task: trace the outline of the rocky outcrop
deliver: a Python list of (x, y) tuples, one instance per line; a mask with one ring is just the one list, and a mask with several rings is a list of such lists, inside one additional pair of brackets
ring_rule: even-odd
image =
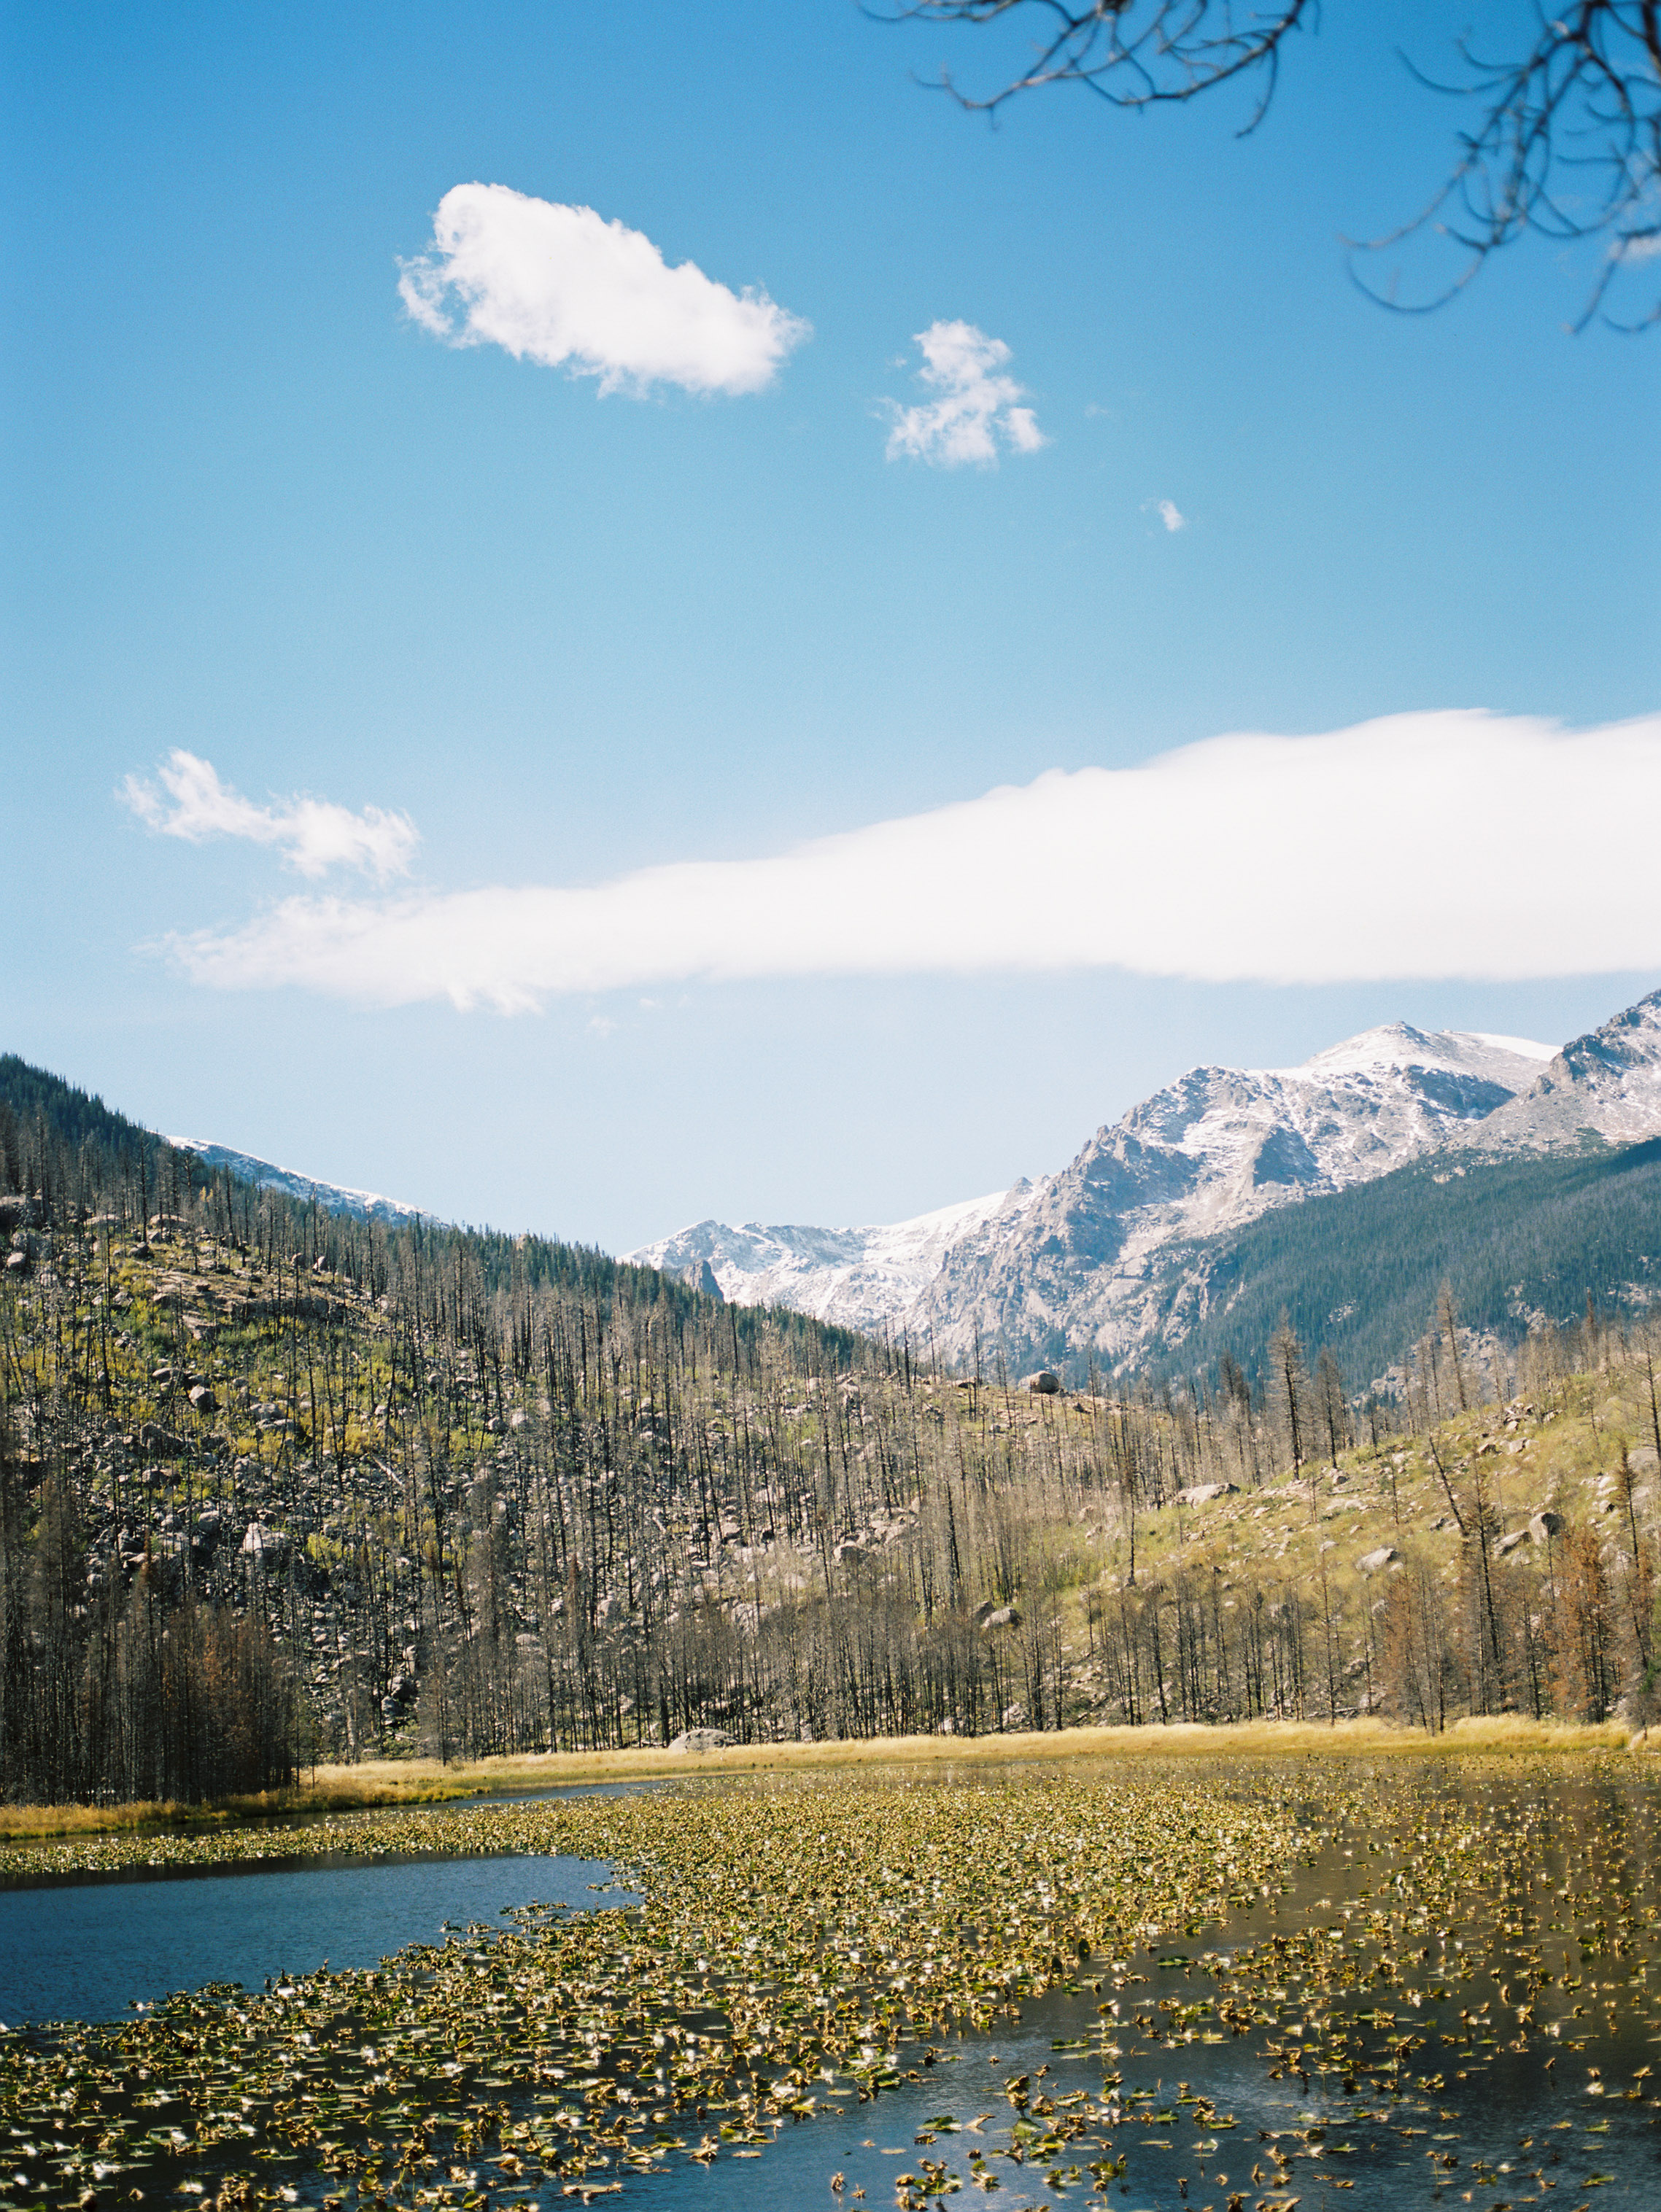
[(1495, 1153), (1580, 1148), (1589, 1143), (1630, 1144), (1661, 1135), (1661, 989), (1646, 995), (1593, 1030), (1567, 1043), (1518, 1094), (1458, 1137), (1459, 1149)]

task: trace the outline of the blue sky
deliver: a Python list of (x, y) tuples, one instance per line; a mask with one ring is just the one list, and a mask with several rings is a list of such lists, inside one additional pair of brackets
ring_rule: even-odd
[[(692, 1218), (893, 1218), (1060, 1165), (1096, 1125), (1196, 1060), (1280, 1064), (1384, 1018), (1564, 1037), (1656, 983), (1661, 945), (1608, 886), (1643, 865), (1592, 842), (1652, 822), (1650, 754), (1563, 748), (1536, 775), (1524, 719), (1588, 731), (1661, 713), (1661, 340), (1567, 335), (1588, 266), (1530, 241), (1438, 315), (1395, 318), (1360, 295), (1338, 241), (1399, 221), (1442, 177), (1457, 112), (1412, 85), (1395, 51), (1435, 64), (1454, 15), (1442, 4), (1340, 4), (1291, 56), (1267, 124), (1240, 141), (1238, 101), (1138, 120), (1065, 91), (1016, 102), (995, 131), (919, 83), (944, 64), (989, 83), (1011, 40), (873, 23), (846, 0), (424, 8), (14, 6), (3, 33), (12, 337), (5, 354), (4, 1042), (150, 1121), (468, 1217), (628, 1247)], [(643, 393), (423, 330), (399, 299), (399, 265), (433, 257), (435, 211), (473, 182), (598, 216), (809, 325), (758, 390), (700, 392), (659, 377)], [(1283, 792), (1286, 846), (1189, 839), (1180, 787), (1160, 830), (1112, 775), (1234, 731), (1300, 738), (1416, 715), (1415, 744), (1302, 803), (1294, 754), (1264, 784), (1244, 755), (1203, 754), (1197, 789)], [(955, 467), (888, 447), (898, 410), (928, 404), (918, 334), (959, 323), (997, 343), (1043, 446)], [(966, 811), (1003, 908), (958, 910), (952, 870), (873, 924), (889, 953), (840, 959), (873, 825), (940, 815), (1057, 769), (1051, 810)], [(420, 836), (395, 882), (341, 866), (307, 876), (284, 811), (294, 794), (408, 819)], [(160, 769), (177, 748), (267, 813), (250, 834), (171, 837)], [(725, 872), (842, 834), (854, 840), (817, 936), (792, 950), (803, 878)], [(1048, 900), (1045, 819), (1068, 878), (1117, 886), (1141, 949)], [(522, 1012), (499, 1012), (490, 932), (545, 945)], [(340, 951), (392, 901), (423, 917), (369, 975)], [(1477, 708), (1494, 719), (1457, 776), (1439, 767), (1439, 717)], [(450, 933), (473, 963), (459, 1006), (420, 967)], [(597, 892), (547, 916), (514, 902), (527, 886)], [(1263, 902), (1305, 946), (1250, 943)], [(1367, 797), (1382, 768), (1402, 809), (1381, 831)]]

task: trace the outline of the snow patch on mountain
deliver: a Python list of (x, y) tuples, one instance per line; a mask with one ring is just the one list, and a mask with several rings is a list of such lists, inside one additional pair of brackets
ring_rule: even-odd
[(1524, 1090), (1462, 1139), (1464, 1144), (1490, 1153), (1565, 1149), (1597, 1140), (1617, 1145), (1640, 1141), (1661, 1133), (1661, 989), (1640, 1000), (1593, 1030), (1566, 1044)]
[(1088, 1341), (1110, 1362), (1122, 1358), (1153, 1325), (1158, 1264), (1165, 1250), (1238, 1227), (1269, 1209), (1386, 1173), (1489, 1115), (1536, 1081), (1555, 1048), (1531, 1040), (1468, 1032), (1427, 1033), (1398, 1022), (1363, 1032), (1290, 1069), (1195, 1068), (1096, 1133), (1066, 1169), (1037, 1182), (895, 1224), (838, 1229), (700, 1222), (628, 1256), (697, 1281), (707, 1265), (729, 1300), (786, 1304), (824, 1320), (869, 1331), (904, 1329), (952, 1357), (971, 1357), (976, 1342), (1007, 1346), (1021, 1358), (1052, 1357)]
[(897, 1223), (835, 1228), (753, 1223), (733, 1226), (707, 1219), (624, 1256), (697, 1285), (707, 1267), (727, 1300), (746, 1304), (781, 1304), (838, 1325), (877, 1333), (910, 1308), (928, 1288), (955, 1242), (986, 1224), (1019, 1211), (1025, 1182), (1014, 1190), (950, 1205)]
[(394, 1224), (432, 1216), (422, 1214), (421, 1210), (376, 1193), (335, 1185), (210, 1141), (179, 1136), (167, 1136), (163, 1140), (178, 1151), (192, 1152), (210, 1166), (308, 1204), (313, 1197), (327, 1211), (363, 1220)]
[(1553, 1060), (1556, 1047), (1533, 1040), (1488, 1033), (1467, 1032), (1427, 1033), (1402, 1022), (1378, 1026), (1321, 1051), (1293, 1069), (1260, 1071), (1315, 1082), (1342, 1074), (1420, 1067), (1503, 1079)]

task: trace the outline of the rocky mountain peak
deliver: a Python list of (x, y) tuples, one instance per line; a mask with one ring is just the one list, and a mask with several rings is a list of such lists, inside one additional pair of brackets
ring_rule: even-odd
[(1287, 1068), (1194, 1067), (1095, 1132), (1066, 1167), (1032, 1183), (887, 1226), (835, 1230), (703, 1223), (631, 1256), (678, 1271), (710, 1269), (729, 1300), (786, 1303), (824, 1319), (867, 1329), (906, 1330), (950, 1356), (970, 1357), (975, 1345), (1005, 1346), (1015, 1364), (1063, 1363), (1090, 1348), (1110, 1368), (1180, 1331), (1205, 1305), (1208, 1254), (1265, 1213), (1369, 1182), (1428, 1155), (1470, 1147), (1505, 1152), (1603, 1140), (1624, 1143), (1661, 1133), (1661, 991), (1563, 1048), (1494, 1032), (1425, 1031), (1401, 1020), (1367, 1030)]
[(1555, 1047), (1531, 1040), (1493, 1034), (1451, 1031), (1427, 1033), (1400, 1020), (1370, 1029), (1314, 1054), (1297, 1068), (1267, 1072), (1323, 1083), (1349, 1074), (1375, 1074), (1417, 1069), (1475, 1075), (1514, 1091), (1524, 1087), (1554, 1056)]
[(1535, 1080), (1463, 1139), (1465, 1146), (1492, 1152), (1559, 1150), (1598, 1140), (1615, 1144), (1635, 1143), (1661, 1133), (1661, 991), (1657, 989), (1617, 1013), (1595, 1030), (1569, 1042), (1536, 1072)]

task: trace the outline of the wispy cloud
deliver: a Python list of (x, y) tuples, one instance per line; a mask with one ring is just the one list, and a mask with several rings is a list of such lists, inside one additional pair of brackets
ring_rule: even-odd
[(298, 794), (268, 805), (259, 805), (222, 781), (211, 763), (177, 747), (157, 769), (155, 781), (129, 775), (118, 795), (153, 832), (197, 842), (220, 836), (237, 837), (277, 848), (301, 873), (315, 878), (338, 864), (362, 869), (381, 880), (406, 873), (420, 835), (407, 815), (368, 806), (357, 814), (335, 804)]
[(810, 334), (811, 325), (776, 305), (763, 289), (735, 293), (688, 261), (672, 268), (649, 238), (585, 206), (545, 202), (499, 185), (457, 185), (439, 203), (430, 252), (400, 265), (399, 294), (419, 325), (455, 346), (495, 343), (517, 357), (598, 378), (602, 393), (671, 384), (702, 394), (754, 392), (770, 385), (786, 356)]
[(173, 938), (170, 950), (196, 981), (231, 989), (283, 985), (388, 1006), (436, 998), (517, 1012), (554, 995), (698, 979), (1120, 968), (1149, 975), (1307, 984), (1388, 977), (1521, 979), (1661, 966), (1661, 903), (1653, 897), (1653, 823), (1661, 817), (1661, 716), (1572, 733), (1541, 720), (1445, 711), (1401, 715), (1319, 736), (1229, 735), (1162, 755), (1137, 768), (1049, 772), (1032, 784), (818, 841), (772, 858), (657, 866), (595, 887), (520, 887), (364, 900), (297, 896), (237, 929)]
[(1167, 532), (1173, 533), (1179, 532), (1186, 526), (1188, 520), (1173, 501), (1167, 498), (1153, 503), (1153, 511), (1158, 514)]
[(935, 397), (909, 407), (887, 399), (881, 407), (891, 426), (886, 449), (888, 459), (913, 458), (934, 465), (995, 465), (1000, 443), (1018, 453), (1033, 453), (1049, 442), (1037, 424), (1025, 387), (1003, 372), (1011, 349), (967, 322), (938, 320), (916, 337), (925, 362), (918, 380)]

